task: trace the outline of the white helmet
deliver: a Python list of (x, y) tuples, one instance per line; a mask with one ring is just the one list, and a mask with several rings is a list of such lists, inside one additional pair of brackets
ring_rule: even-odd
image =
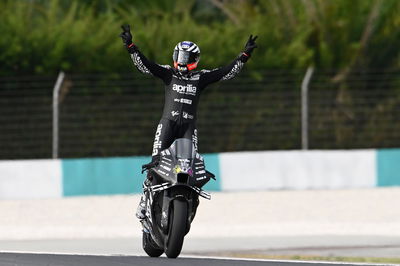
[(194, 43), (190, 41), (184, 41), (177, 44), (174, 49), (173, 55), (174, 67), (178, 69), (179, 70), (192, 70), (196, 68), (200, 58), (200, 50), (198, 46)]

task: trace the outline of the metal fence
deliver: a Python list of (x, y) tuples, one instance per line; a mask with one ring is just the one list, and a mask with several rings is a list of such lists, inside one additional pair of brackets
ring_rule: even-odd
[[(128, 74), (88, 75), (66, 75), (60, 87), (59, 100), (59, 142), (58, 155), (63, 158), (144, 155), (150, 155), (156, 126), (162, 113), (164, 92), (162, 83), (153, 78), (133, 72)], [(199, 148), (202, 153), (251, 150), (301, 149), (302, 140), (301, 131), (301, 84), (306, 71), (268, 71), (252, 76), (243, 73), (236, 79), (212, 85), (205, 90), (200, 101), (198, 113)], [(322, 71), (316, 70), (310, 80), (308, 99), (308, 145), (310, 149), (336, 149), (400, 147), (400, 83), (399, 72), (359, 71), (351, 73), (342, 81), (335, 81), (336, 71)], [(0, 77), (0, 159), (52, 158), (53, 112), (52, 108), (53, 90), (57, 77)]]

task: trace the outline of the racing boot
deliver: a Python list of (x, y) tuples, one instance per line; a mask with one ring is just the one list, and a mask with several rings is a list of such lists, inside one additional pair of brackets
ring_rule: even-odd
[(145, 194), (144, 192), (141, 196), (141, 198), (138, 207), (137, 206), (136, 217), (140, 220), (141, 220), (145, 219), (146, 207), (146, 199), (147, 199)]
[(148, 170), (158, 165), (160, 160), (160, 155), (156, 155), (152, 157), (152, 161), (148, 164), (142, 165), (142, 172), (143, 174), (146, 170), (147, 172), (147, 178), (144, 180), (143, 185), (143, 190), (144, 190), (139, 203), (136, 214), (136, 217), (141, 220), (145, 218), (146, 216), (146, 205), (147, 195), (145, 190), (151, 185), (152, 177)]
[(138, 207), (137, 206), (136, 217), (140, 220), (145, 219), (146, 215), (146, 209), (147, 193), (144, 191), (148, 188), (147, 187), (151, 186), (151, 181), (149, 178), (149, 174), (143, 183), (143, 190), (144, 190), (141, 196), (141, 198)]

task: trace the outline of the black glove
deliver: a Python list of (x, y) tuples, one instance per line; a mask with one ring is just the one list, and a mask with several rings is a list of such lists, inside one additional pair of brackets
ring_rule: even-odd
[(146, 172), (145, 171), (157, 166), (158, 166), (161, 158), (161, 155), (157, 154), (159, 155), (152, 156), (152, 161), (150, 163), (142, 165), (142, 173)]
[(252, 52), (256, 47), (257, 49), (257, 46), (255, 42), (258, 36), (253, 37), (253, 35), (250, 35), (250, 36), (246, 44), (243, 52), (245, 56), (250, 57)]
[(135, 45), (132, 42), (132, 35), (130, 31), (130, 25), (126, 24), (127, 25), (122, 25), (121, 27), (123, 31), (119, 36), (121, 37), (123, 42), (125, 46), (128, 50), (128, 51), (132, 50), (129, 48), (131, 48)]

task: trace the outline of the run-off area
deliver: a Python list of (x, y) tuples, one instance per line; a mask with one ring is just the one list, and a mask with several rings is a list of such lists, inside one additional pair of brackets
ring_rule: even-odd
[[(197, 215), (185, 240), (182, 255), (232, 256), (254, 254), (270, 254), (303, 255), (400, 257), (400, 209), (397, 201), (400, 197), (400, 188), (373, 188), (375, 189), (274, 191), (254, 192), (213, 192), (211, 201), (201, 200)], [(0, 205), (2, 212), (0, 219), (0, 251), (10, 251), (50, 253), (145, 255), (141, 248), (141, 227), (134, 215), (139, 198), (138, 194), (109, 196), (72, 197), (53, 199), (18, 200), (1, 200)]]

